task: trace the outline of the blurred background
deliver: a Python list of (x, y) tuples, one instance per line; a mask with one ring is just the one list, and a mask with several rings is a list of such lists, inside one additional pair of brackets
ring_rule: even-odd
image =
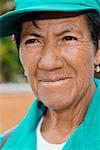
[[(23, 74), (23, 69), (20, 63), (18, 55), (18, 52), (15, 45), (14, 45), (12, 41), (11, 37), (12, 36), (0, 39), (0, 133), (1, 133), (8, 129), (17, 125), (25, 115), (27, 113), (28, 109), (32, 102), (34, 98), (34, 96), (29, 85), (28, 84), (26, 79)], [(1, 15), (9, 11), (14, 9), (15, 6), (14, 1), (15, 0), (0, 0), (0, 15)], [(100, 73), (95, 76), (100, 77)], [(2, 30), (1, 28), (0, 30)]]
[[(11, 35), (10, 37), (8, 37), (0, 39), (0, 133), (6, 131), (6, 130), (15, 126), (20, 122), (27, 112), (34, 98), (34, 96), (30, 87), (27, 82), (26, 78), (24, 76), (23, 69), (20, 63), (18, 55), (18, 51), (17, 51), (16, 47), (12, 41)], [(9, 11), (14, 9), (15, 5), (14, 2), (14, 0), (0, 0), (0, 15), (1, 15)], [(2, 30), (1, 28), (0, 30)]]

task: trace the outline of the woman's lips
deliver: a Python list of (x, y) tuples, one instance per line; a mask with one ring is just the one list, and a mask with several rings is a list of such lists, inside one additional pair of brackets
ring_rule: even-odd
[(38, 81), (42, 84), (59, 84), (69, 79), (71, 77), (67, 77), (65, 78), (54, 80), (40, 80)]

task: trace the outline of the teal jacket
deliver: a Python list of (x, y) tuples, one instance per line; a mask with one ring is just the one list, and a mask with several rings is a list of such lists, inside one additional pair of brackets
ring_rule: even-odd
[[(94, 95), (89, 106), (85, 117), (83, 122), (76, 128), (66, 143), (63, 148), (63, 150), (100, 150), (100, 80), (96, 79), (95, 80), (96, 86), (96, 90)], [(1, 150), (36, 150), (36, 142), (37, 144), (36, 131), (37, 125), (40, 119), (45, 113), (47, 109), (37, 98), (33, 103), (28, 113), (24, 119), (22, 121), (16, 128), (12, 134), (10, 136), (6, 142)], [(4, 133), (0, 138), (0, 141), (1, 143), (4, 137)]]

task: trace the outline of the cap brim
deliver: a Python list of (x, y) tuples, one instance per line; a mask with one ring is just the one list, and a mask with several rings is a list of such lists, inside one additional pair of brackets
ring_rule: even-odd
[(71, 12), (77, 12), (85, 10), (93, 10), (93, 8), (90, 8), (92, 7), (85, 5), (87, 6), (83, 5), (77, 5), (73, 4), (75, 5), (69, 4), (61, 4), (63, 5), (59, 4), (52, 5), (48, 4), (50, 5), (44, 5), (34, 6), (24, 9), (26, 8), (22, 9), (14, 10), (9, 12), (5, 14), (0, 17), (0, 37), (10, 36), (11, 35), (15, 33), (15, 29), (17, 20), (24, 16), (25, 15), (33, 12), (48, 11), (56, 11)]

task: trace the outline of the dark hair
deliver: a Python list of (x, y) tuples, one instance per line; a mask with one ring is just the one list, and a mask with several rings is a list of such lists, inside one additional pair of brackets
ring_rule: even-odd
[(93, 42), (96, 49), (97, 51), (98, 48), (100, 36), (100, 17), (99, 13), (89, 13), (91, 12), (85, 14), (89, 28)]
[[(100, 16), (98, 12), (96, 13), (90, 12), (88, 12), (84, 14), (86, 18), (89, 28), (93, 42), (94, 45), (97, 51), (98, 48), (98, 42), (100, 38)], [(16, 38), (16, 45), (18, 50), (19, 50), (20, 42), (20, 36), (22, 27), (21, 26), (22, 23), (28, 21), (32, 20), (33, 24), (36, 26), (37, 26), (34, 21), (35, 17), (35, 15), (31, 14), (27, 16), (26, 14), (25, 17), (24, 17), (20, 19), (22, 21), (18, 21), (17, 25), (16, 26), (15, 36)]]

